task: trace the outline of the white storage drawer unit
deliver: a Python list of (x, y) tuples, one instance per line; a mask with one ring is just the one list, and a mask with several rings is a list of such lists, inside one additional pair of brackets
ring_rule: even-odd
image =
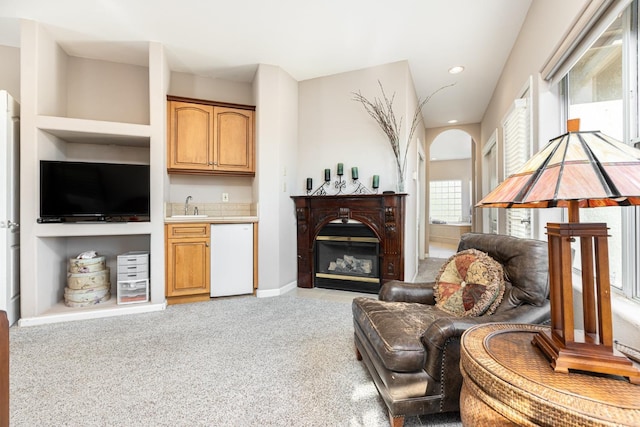
[(149, 301), (149, 279), (145, 279), (141, 280), (135, 280), (117, 281), (117, 304), (123, 304), (140, 303)]
[(149, 252), (145, 251), (131, 251), (118, 256), (117, 261), (117, 304), (123, 304), (149, 302)]

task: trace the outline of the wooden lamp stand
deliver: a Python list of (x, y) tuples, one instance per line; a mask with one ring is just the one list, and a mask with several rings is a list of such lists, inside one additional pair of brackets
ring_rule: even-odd
[[(605, 223), (578, 223), (578, 201), (569, 201), (569, 223), (547, 223), (549, 256), (551, 327), (550, 331), (539, 332), (533, 339), (532, 344), (540, 348), (551, 361), (551, 365), (555, 371), (567, 373), (570, 369), (616, 375), (627, 377), (631, 383), (640, 384), (640, 372), (631, 361), (613, 347), (612, 322), (608, 258), (607, 227)], [(582, 275), (583, 313), (584, 330), (578, 330), (574, 327), (571, 243), (576, 237), (580, 239)], [(594, 264), (595, 266), (595, 285), (594, 282)]]

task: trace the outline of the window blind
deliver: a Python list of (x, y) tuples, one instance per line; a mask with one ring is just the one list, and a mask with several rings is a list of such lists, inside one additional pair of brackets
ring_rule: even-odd
[(558, 46), (542, 68), (541, 74), (544, 79), (552, 84), (558, 83), (569, 71), (617, 17), (621, 13), (631, 4), (633, 0), (592, 0), (587, 2), (579, 15), (574, 21)]
[[(515, 173), (524, 165), (531, 155), (530, 124), (528, 102), (528, 97), (515, 99), (514, 107), (502, 123), (503, 130), (504, 150), (504, 162), (505, 178)], [(506, 233), (512, 236), (524, 238), (532, 238), (531, 215), (531, 209), (524, 209), (516, 208), (506, 210)]]

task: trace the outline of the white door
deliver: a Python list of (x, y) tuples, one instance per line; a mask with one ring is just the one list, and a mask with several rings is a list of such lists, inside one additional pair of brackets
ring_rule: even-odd
[(6, 310), (10, 325), (15, 323), (20, 315), (19, 245), (20, 241), (19, 228), (19, 106), (6, 91), (0, 91), (0, 248), (0, 310)]
[[(483, 179), (482, 192), (483, 198), (491, 191), (498, 185), (498, 162), (496, 132), (494, 132), (487, 142), (483, 151)], [(497, 208), (483, 208), (483, 232), (487, 233), (498, 234), (498, 221)]]

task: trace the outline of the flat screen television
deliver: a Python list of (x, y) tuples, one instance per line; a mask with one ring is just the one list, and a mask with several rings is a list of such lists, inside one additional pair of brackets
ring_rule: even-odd
[(40, 165), (40, 215), (39, 222), (68, 222), (91, 221), (119, 222), (138, 221), (150, 221), (150, 174), (149, 165), (60, 161), (51, 161), (41, 160)]

